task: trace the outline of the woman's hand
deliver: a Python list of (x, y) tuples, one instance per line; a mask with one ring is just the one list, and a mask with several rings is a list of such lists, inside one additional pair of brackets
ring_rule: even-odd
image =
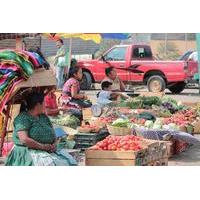
[(86, 100), (89, 98), (85, 95), (83, 95), (83, 99)]
[(44, 144), (43, 146), (43, 150), (48, 152), (52, 153), (56, 151), (56, 143), (52, 143), (54, 144)]

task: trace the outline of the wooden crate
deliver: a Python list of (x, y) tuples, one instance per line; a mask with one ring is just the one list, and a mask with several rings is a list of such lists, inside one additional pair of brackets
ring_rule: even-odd
[(139, 96), (140, 95), (141, 96), (152, 97), (153, 96), (162, 97), (166, 94), (163, 92), (140, 92)]
[(196, 122), (192, 125), (194, 126), (193, 133), (196, 134), (200, 134), (200, 120)]
[(146, 149), (139, 151), (110, 151), (92, 150), (88, 150), (90, 149), (86, 150), (86, 166), (134, 166), (138, 165), (139, 166), (143, 164), (143, 160), (145, 156), (146, 152)]
[(83, 116), (83, 120), (90, 120), (93, 116), (91, 108), (83, 108), (82, 111)]
[(140, 143), (140, 144), (143, 148), (143, 150), (139, 151), (109, 151), (93, 150), (89, 150), (89, 148), (86, 152), (86, 165), (97, 166), (145, 166), (149, 164), (150, 163), (155, 163), (155, 162), (167, 157), (168, 155), (167, 147), (166, 142), (160, 142), (156, 140), (151, 140), (143, 139)]
[(170, 158), (175, 154), (175, 141), (168, 141), (166, 142), (167, 148), (167, 157)]
[(168, 158), (162, 158), (156, 161), (150, 162), (149, 161), (148, 166), (168, 166)]

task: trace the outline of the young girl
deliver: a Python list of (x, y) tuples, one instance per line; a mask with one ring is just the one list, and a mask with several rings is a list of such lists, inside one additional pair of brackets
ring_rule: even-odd
[(55, 94), (56, 88), (53, 88), (45, 97), (45, 102), (46, 114), (51, 116), (53, 115), (57, 115), (59, 113), (59, 109), (58, 108), (56, 96)]
[(70, 69), (69, 76), (70, 77), (64, 85), (62, 92), (61, 101), (61, 106), (69, 110), (76, 114), (77, 112), (77, 116), (81, 113), (81, 109), (91, 107), (92, 104), (88, 101), (86, 100), (88, 99), (86, 95), (82, 93), (80, 93), (80, 84), (79, 82), (82, 78), (82, 69), (78, 66), (74, 66)]

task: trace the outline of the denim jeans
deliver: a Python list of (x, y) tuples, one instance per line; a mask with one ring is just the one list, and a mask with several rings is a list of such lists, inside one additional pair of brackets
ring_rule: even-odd
[(64, 82), (64, 72), (65, 68), (64, 67), (60, 67), (56, 66), (56, 72), (57, 86), (58, 89), (62, 89)]

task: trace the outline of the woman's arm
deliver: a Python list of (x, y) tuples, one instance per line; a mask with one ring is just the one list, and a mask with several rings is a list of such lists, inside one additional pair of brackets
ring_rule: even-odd
[(64, 48), (62, 47), (61, 46), (62, 50), (58, 53), (56, 54), (55, 58), (64, 57), (66, 53)]
[(83, 94), (78, 94), (77, 87), (76, 85), (72, 85), (71, 90), (71, 96), (75, 99), (87, 99), (87, 96)]
[(33, 149), (46, 151), (51, 152), (55, 152), (56, 150), (56, 144), (42, 144), (34, 140), (28, 136), (26, 131), (19, 131), (18, 134), (18, 136), (22, 144), (26, 145), (28, 148), (32, 148)]

